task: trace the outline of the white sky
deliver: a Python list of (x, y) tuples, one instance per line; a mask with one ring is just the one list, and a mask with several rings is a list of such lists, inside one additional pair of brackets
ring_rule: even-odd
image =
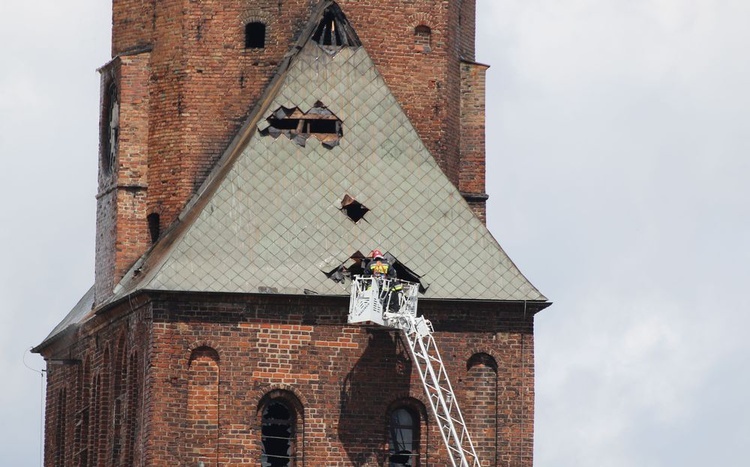
[[(750, 59), (750, 2), (735, 0), (478, 0), (478, 61), (492, 65), (488, 73), (488, 157), (489, 227), (520, 268), (555, 304), (536, 318), (537, 385), (535, 466), (540, 467), (692, 467), (749, 465), (750, 411), (745, 397), (750, 391), (746, 330), (750, 325), (743, 290), (750, 285), (750, 186)], [(109, 1), (0, 1), (0, 150), (0, 241), (6, 266), (0, 270), (0, 373), (6, 376), (0, 391), (0, 459), (5, 465), (40, 466), (41, 377), (23, 365), (24, 351), (42, 340), (93, 282), (93, 269), (99, 67), (109, 59)], [(40, 357), (26, 355), (28, 366), (42, 368)]]

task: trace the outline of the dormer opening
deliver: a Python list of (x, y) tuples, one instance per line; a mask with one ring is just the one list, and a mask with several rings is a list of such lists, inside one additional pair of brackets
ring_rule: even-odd
[(263, 22), (257, 21), (253, 21), (245, 24), (245, 49), (261, 49), (265, 48), (266, 32), (266, 26)]

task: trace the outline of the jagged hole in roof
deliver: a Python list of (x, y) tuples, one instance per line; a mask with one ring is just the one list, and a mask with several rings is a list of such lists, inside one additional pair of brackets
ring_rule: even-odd
[[(351, 280), (351, 278), (365, 273), (366, 258), (360, 251), (356, 251), (346, 261), (335, 268), (325, 273), (328, 278), (338, 283), (342, 283), (346, 280)], [(391, 264), (396, 273), (396, 278), (406, 281), (419, 284), (419, 289), (420, 293), (425, 293), (429, 285), (423, 282), (418, 274), (398, 260), (395, 256), (388, 252), (384, 255), (389, 264)]]
[(327, 8), (320, 23), (318, 25), (312, 38), (318, 44), (325, 47), (357, 47), (361, 46), (361, 42), (340, 8), (335, 3)]
[(355, 223), (363, 219), (365, 215), (370, 209), (365, 206), (352, 197), (347, 193), (341, 201), (341, 210)]
[(339, 140), (343, 135), (343, 125), (341, 120), (323, 104), (319, 100), (309, 111), (303, 112), (299, 107), (287, 108), (282, 106), (277, 109), (266, 119), (268, 126), (260, 130), (260, 134), (264, 136), (270, 135), (275, 139), (282, 134), (304, 148), (307, 139), (312, 136), (320, 140), (324, 147), (331, 149), (339, 144)]

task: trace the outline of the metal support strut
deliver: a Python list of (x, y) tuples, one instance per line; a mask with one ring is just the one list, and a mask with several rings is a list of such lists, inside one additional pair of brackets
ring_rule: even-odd
[(426, 394), (448, 452), (453, 467), (481, 467), (475, 450), (433, 335), (433, 328), (429, 320), (417, 315), (418, 284), (397, 280), (358, 276), (353, 279), (349, 316), (349, 323), (364, 322), (374, 322), (385, 326), (402, 330), (407, 340), (412, 358), (416, 365)]

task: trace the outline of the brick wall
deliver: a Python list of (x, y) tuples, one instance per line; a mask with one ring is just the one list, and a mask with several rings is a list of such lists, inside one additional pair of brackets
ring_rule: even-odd
[(486, 202), (487, 197), (485, 191), (486, 162), (485, 149), (485, 74), (488, 67), (481, 64), (466, 62), (462, 62), (460, 67), (461, 73), (461, 148), (459, 188), (478, 217), (486, 222)]
[(119, 136), (112, 144), (116, 145), (117, 156), (115, 161), (107, 161), (107, 147), (103, 142), (100, 146), (97, 211), (96, 262), (95, 267), (97, 304), (110, 297), (114, 286), (129, 268), (151, 245), (146, 216), (148, 161), (149, 107), (149, 65), (150, 53), (144, 51), (131, 55), (120, 56), (101, 69), (102, 104), (101, 121), (102, 133), (109, 129), (107, 110), (111, 97), (107, 92), (113, 85), (116, 89), (119, 118)]
[[(386, 329), (346, 325), (347, 299), (317, 297), (181, 295), (154, 296), (150, 302), (145, 295), (93, 319), (68, 340), (44, 352), (49, 359), (57, 352), (81, 362), (49, 366), (45, 466), (52, 466), (57, 455), (64, 457), (69, 466), (84, 452), (108, 465), (190, 465), (257, 465), (261, 452), (260, 409), (269, 394), (285, 395), (299, 409), (297, 453), (308, 466), (386, 465), (389, 409), (404, 404), (423, 414), (420, 449), (423, 465), (447, 465), (446, 453), (416, 371), (400, 334)], [(533, 317), (513, 304), (469, 305), (422, 302), (420, 308), (436, 326), (436, 339), (484, 465), (531, 466), (533, 441)], [(75, 437), (74, 428), (86, 413), (92, 423), (85, 437)], [(57, 409), (63, 389), (66, 396), (63, 412)], [(79, 388), (92, 388), (83, 395)]]

